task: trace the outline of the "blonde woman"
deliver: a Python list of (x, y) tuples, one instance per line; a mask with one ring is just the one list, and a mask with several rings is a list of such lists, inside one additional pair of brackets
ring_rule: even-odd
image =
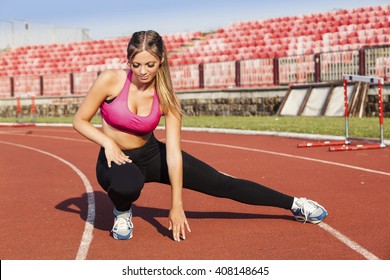
[[(131, 204), (137, 200), (145, 183), (150, 182), (160, 182), (171, 186), (171, 208), (169, 214), (169, 230), (173, 230), (173, 240), (178, 241), (186, 238), (186, 231), (190, 232), (190, 227), (185, 215), (182, 199), (182, 187), (218, 197), (229, 198), (246, 204), (272, 206), (291, 210), (298, 221), (320, 223), (327, 215), (326, 210), (316, 202), (305, 198), (298, 198), (287, 195), (253, 182), (228, 176), (219, 172), (210, 166), (181, 150), (180, 142), (182, 112), (179, 101), (173, 90), (169, 69), (166, 49), (162, 38), (157, 32), (150, 30), (135, 32), (132, 36), (127, 47), (127, 55), (129, 70), (108, 70), (101, 73), (90, 89), (74, 118), (73, 126), (82, 135), (101, 146), (96, 167), (98, 182), (107, 193), (114, 205), (114, 224), (112, 228), (112, 234), (115, 239), (124, 240), (129, 239), (133, 236), (132, 211)], [(165, 143), (158, 141), (153, 133), (163, 115), (165, 119)], [(102, 131), (96, 128), (89, 122), (100, 107), (102, 118)]]

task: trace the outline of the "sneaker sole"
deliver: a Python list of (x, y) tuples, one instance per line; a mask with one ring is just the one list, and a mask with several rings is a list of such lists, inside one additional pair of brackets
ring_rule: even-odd
[[(327, 217), (327, 213), (325, 212), (323, 215), (315, 218), (317, 220), (310, 220), (310, 218), (307, 220), (306, 221), (307, 222), (314, 224), (317, 224), (321, 222)], [(297, 221), (301, 222), (305, 222), (305, 220), (305, 218), (300, 216), (294, 216)]]
[(121, 235), (114, 233), (113, 234), (113, 238), (117, 240), (127, 240), (132, 238), (134, 236), (131, 234), (125, 235)]

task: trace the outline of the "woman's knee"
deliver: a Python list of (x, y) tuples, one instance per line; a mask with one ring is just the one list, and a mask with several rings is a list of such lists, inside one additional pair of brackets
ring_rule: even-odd
[(134, 178), (130, 178), (126, 181), (119, 181), (119, 182), (115, 180), (111, 183), (108, 189), (109, 192), (114, 192), (118, 195), (125, 196), (127, 197), (136, 195), (140, 193), (144, 185), (144, 181), (142, 180), (138, 180)]
[(118, 195), (131, 196), (135, 194), (140, 192), (145, 182), (145, 178), (144, 176), (136, 165), (132, 163), (126, 163), (128, 164), (121, 165), (113, 164), (111, 168), (100, 169), (101, 173), (98, 172), (98, 181), (107, 192), (111, 191), (117, 193)]
[(141, 191), (144, 185), (144, 181), (142, 177), (138, 177), (134, 178), (129, 178), (125, 181), (117, 180), (113, 180), (107, 191), (108, 195), (116, 207), (120, 210), (125, 210), (129, 208), (131, 204), (139, 198), (141, 194)]

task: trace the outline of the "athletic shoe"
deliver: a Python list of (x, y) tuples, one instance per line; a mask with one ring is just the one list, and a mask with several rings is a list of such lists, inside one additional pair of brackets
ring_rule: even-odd
[(115, 218), (114, 223), (112, 230), (113, 237), (118, 240), (126, 240), (132, 238), (133, 232), (133, 225), (131, 221), (132, 215), (132, 211), (131, 207), (130, 210), (126, 211), (118, 211), (115, 207), (114, 210), (114, 214)]
[(300, 198), (295, 201), (295, 202), (291, 210), (294, 215), (296, 220), (302, 222), (309, 222), (315, 224), (317, 224), (321, 222), (328, 214), (324, 207), (317, 203), (317, 202), (304, 198)]

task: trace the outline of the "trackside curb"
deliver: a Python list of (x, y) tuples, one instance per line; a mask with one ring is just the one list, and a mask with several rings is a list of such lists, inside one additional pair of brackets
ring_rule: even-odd
[[(285, 132), (262, 131), (248, 130), (233, 129), (217, 128), (212, 128), (190, 127), (182, 127), (182, 131), (206, 132), (215, 133), (236, 134), (247, 135), (259, 135), (270, 136), (285, 137), (302, 139), (319, 140), (343, 140), (346, 138), (342, 136), (312, 134)], [(40, 126), (45, 127), (49, 126), (58, 127), (72, 127), (72, 124), (62, 123), (36, 123), (36, 126)], [(12, 127), (15, 123), (0, 123), (0, 127), (3, 126), (8, 126)], [(390, 145), (390, 140), (384, 140), (385, 145), (388, 146)], [(162, 126), (158, 126), (157, 129), (163, 130), (165, 128)], [(372, 141), (376, 139), (361, 139), (366, 140)], [(101, 125), (94, 125), (97, 127), (101, 127)]]

